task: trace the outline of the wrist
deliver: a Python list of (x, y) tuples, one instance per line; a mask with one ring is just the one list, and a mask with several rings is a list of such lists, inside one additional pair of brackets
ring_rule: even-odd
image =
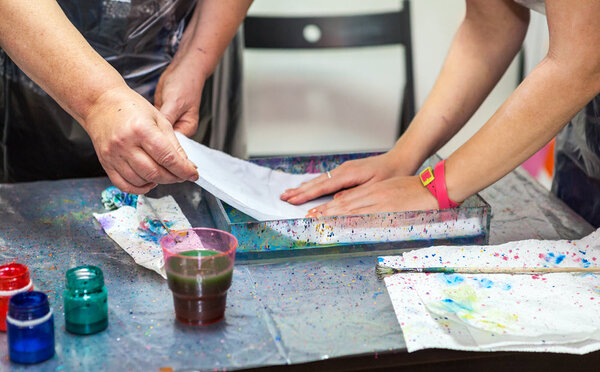
[(111, 110), (118, 110), (122, 109), (119, 105), (125, 105), (130, 104), (132, 97), (132, 93), (137, 95), (137, 93), (127, 86), (123, 80), (123, 84), (118, 84), (105, 90), (102, 92), (97, 94), (85, 108), (82, 113), (79, 122), (89, 135), (92, 129), (90, 126), (92, 122), (95, 121), (91, 119), (100, 113), (107, 113)]
[(431, 194), (437, 200), (439, 209), (456, 208), (461, 204), (449, 198), (446, 182), (445, 171), (445, 160), (441, 160), (435, 167), (435, 170), (429, 167), (422, 171), (419, 176), (422, 184), (428, 189)]

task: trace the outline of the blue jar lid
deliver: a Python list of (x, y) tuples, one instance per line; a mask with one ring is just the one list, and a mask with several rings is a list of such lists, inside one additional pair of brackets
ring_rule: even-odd
[(48, 314), (50, 310), (47, 294), (35, 291), (29, 291), (16, 294), (10, 298), (8, 309), (8, 315), (13, 319), (22, 321), (33, 320), (40, 318)]

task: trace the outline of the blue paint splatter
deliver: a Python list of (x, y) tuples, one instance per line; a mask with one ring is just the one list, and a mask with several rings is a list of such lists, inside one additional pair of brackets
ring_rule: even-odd
[[(156, 219), (145, 218), (140, 224), (138, 231), (140, 238), (144, 239), (144, 240), (158, 244), (163, 236), (167, 234), (168, 232), (163, 225), (160, 220)], [(169, 229), (173, 225), (173, 221), (162, 221)]]
[(126, 205), (127, 206), (137, 207), (137, 202), (138, 196), (136, 195), (126, 193), (113, 186), (111, 186), (103, 191), (101, 195), (103, 204), (106, 210), (114, 210)]
[(443, 275), (439, 275), (440, 279), (441, 280), (446, 284), (449, 286), (455, 286), (460, 284), (464, 282), (464, 278), (462, 276), (454, 274), (441, 274)]
[(441, 301), (445, 310), (449, 312), (456, 313), (466, 310), (467, 311), (473, 311), (473, 308), (467, 304), (458, 302), (456, 302), (451, 299), (447, 298), (442, 300)]
[(494, 286), (494, 282), (486, 278), (484, 278), (479, 280), (478, 279), (479, 285), (482, 288), (491, 288)]
[(384, 293), (383, 291), (379, 292), (374, 293), (374, 295), (372, 297), (374, 301), (377, 297), (378, 296)]
[(513, 287), (509, 284), (507, 283), (499, 283), (498, 286), (503, 290), (507, 291), (511, 289)]
[(590, 266), (590, 262), (586, 259), (582, 259), (583, 266), (584, 268), (588, 268)]
[(565, 255), (558, 255), (558, 256), (553, 253), (548, 253), (545, 257), (546, 262), (549, 262), (553, 260), (555, 264), (559, 264), (565, 259)]

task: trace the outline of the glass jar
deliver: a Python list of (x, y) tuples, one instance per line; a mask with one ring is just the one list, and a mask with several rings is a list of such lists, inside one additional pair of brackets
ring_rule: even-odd
[(8, 263), (0, 266), (0, 331), (6, 331), (6, 317), (10, 298), (15, 294), (33, 290), (33, 285), (29, 273), (28, 267), (22, 264), (16, 263)]
[(65, 323), (66, 330), (72, 333), (85, 335), (97, 333), (107, 328), (108, 324), (107, 290), (104, 284), (103, 274), (100, 268), (90, 265), (76, 267), (68, 270), (66, 274), (66, 289), (64, 293), (64, 301)]
[(55, 354), (54, 345), (54, 328), (53, 317), (46, 294), (34, 291), (20, 293), (12, 296), (9, 302), (8, 313), (6, 320), (9, 355), (11, 361), (26, 364), (38, 363), (50, 358)]

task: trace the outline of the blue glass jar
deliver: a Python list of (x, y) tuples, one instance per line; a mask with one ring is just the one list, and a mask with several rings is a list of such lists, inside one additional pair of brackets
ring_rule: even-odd
[(40, 292), (33, 291), (16, 294), (10, 298), (7, 317), (6, 321), (7, 325), (7, 330), (9, 354), (11, 361), (26, 364), (38, 363), (50, 358), (55, 354), (54, 328), (53, 317), (46, 294)]
[(93, 334), (101, 331), (107, 328), (108, 322), (107, 290), (104, 284), (103, 274), (100, 268), (89, 265), (76, 267), (68, 270), (66, 274), (66, 289), (64, 293), (64, 301), (65, 323), (66, 330), (72, 333), (84, 335)]

